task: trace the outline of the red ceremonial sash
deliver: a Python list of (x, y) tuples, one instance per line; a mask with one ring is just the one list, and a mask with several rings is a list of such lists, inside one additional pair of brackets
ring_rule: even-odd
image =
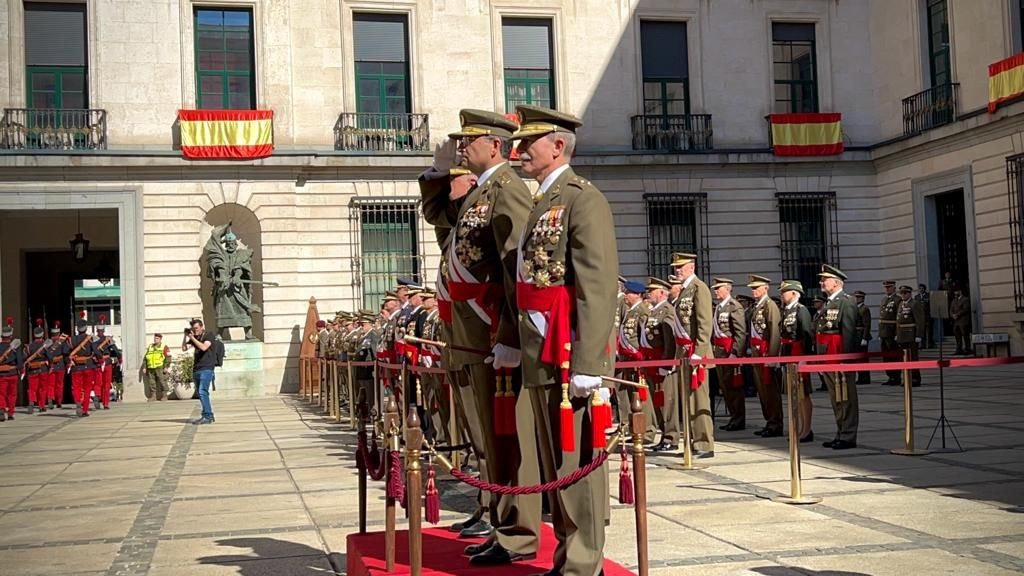
[(833, 334), (819, 333), (816, 337), (816, 342), (820, 345), (825, 346), (825, 354), (837, 354), (841, 353), (842, 347), (842, 338), (841, 334)]
[(519, 282), (516, 289), (517, 305), (520, 310), (544, 312), (548, 314), (546, 331), (540, 360), (561, 369), (568, 370), (571, 357), (570, 345), (571, 341), (570, 318), (575, 308), (575, 290), (573, 286), (553, 286), (541, 288), (529, 283)]
[(452, 305), (450, 301), (438, 298), (437, 302), (438, 306), (439, 316), (444, 323), (451, 324), (452, 322)]
[(491, 321), (491, 332), (497, 331), (498, 318), (500, 307), (500, 301), (504, 293), (503, 284), (494, 282), (478, 283), (462, 282), (450, 279), (448, 283), (449, 296), (453, 302), (465, 302), (473, 300), (486, 312)]
[(800, 356), (804, 354), (803, 345), (802, 341), (795, 339), (781, 338), (781, 342), (787, 352), (785, 355), (792, 356)]

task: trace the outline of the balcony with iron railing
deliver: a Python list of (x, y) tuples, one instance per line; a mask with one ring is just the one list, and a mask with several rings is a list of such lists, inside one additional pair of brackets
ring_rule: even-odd
[(920, 134), (926, 131), (955, 121), (957, 117), (958, 89), (959, 83), (948, 83), (935, 86), (903, 99), (902, 102), (904, 129), (904, 136), (912, 136)]
[(5, 108), (0, 124), (0, 149), (15, 150), (105, 150), (107, 146), (107, 111), (100, 109), (43, 109)]
[(430, 144), (428, 114), (398, 113), (341, 113), (334, 127), (334, 148), (338, 151), (376, 153), (401, 152), (430, 152)]
[(631, 118), (633, 150), (639, 150), (665, 152), (705, 152), (713, 149), (711, 114), (682, 114), (680, 115), (636, 115)]

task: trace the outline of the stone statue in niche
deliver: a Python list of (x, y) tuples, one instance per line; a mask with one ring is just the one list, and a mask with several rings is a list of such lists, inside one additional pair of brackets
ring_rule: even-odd
[(206, 274), (212, 281), (212, 293), (216, 314), (216, 323), (224, 339), (229, 340), (229, 328), (243, 327), (246, 341), (254, 339), (252, 332), (252, 314), (262, 312), (252, 301), (252, 285), (257, 284), (270, 284), (253, 280), (253, 250), (239, 246), (239, 240), (232, 230), (230, 223), (215, 227), (205, 247), (207, 262)]

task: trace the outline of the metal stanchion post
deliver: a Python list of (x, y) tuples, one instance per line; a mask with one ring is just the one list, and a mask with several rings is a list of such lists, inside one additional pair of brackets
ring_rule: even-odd
[[(359, 470), (358, 481), (359, 515), (359, 534), (366, 534), (366, 527), (367, 485), (367, 473), (366, 466), (371, 465), (367, 461), (364, 467)], [(366, 421), (368, 413), (368, 407), (365, 402), (361, 402), (359, 408), (359, 416), (358, 431), (365, 433), (366, 427)], [(387, 441), (384, 446), (388, 446)]]
[(306, 359), (302, 358), (299, 358), (299, 396), (300, 400), (305, 400), (305, 394), (307, 381), (306, 374)]
[(791, 492), (789, 496), (776, 496), (771, 499), (776, 502), (799, 505), (815, 504), (821, 502), (821, 497), (803, 496), (802, 491), (798, 430), (796, 414), (796, 408), (797, 396), (796, 389), (800, 384), (800, 377), (798, 373), (796, 364), (786, 364), (784, 371), (787, 397), (787, 416), (789, 420), (789, 442), (791, 473)]
[[(355, 378), (355, 371), (351, 359), (347, 363), (348, 395), (349, 414), (350, 420), (350, 425), (354, 430), (355, 426), (355, 399), (357, 395), (357, 390)], [(340, 402), (339, 404), (337, 421), (340, 423), (341, 419), (341, 413)]]
[(420, 576), (422, 572), (422, 498), (420, 448), (423, 444), (423, 435), (416, 406), (411, 406), (408, 410), (405, 433), (406, 449), (406, 495), (408, 522), (408, 544), (410, 573), (414, 576)]
[(644, 445), (643, 441), (646, 430), (646, 425), (642, 402), (637, 391), (630, 391), (631, 405), (632, 461), (634, 477), (634, 507), (636, 526), (638, 565), (638, 576), (648, 576), (649, 559), (648, 554), (648, 539), (646, 485), (646, 467)]
[[(396, 503), (395, 498), (386, 495), (385, 506), (385, 559), (387, 572), (394, 572), (395, 566), (396, 512)], [(386, 458), (391, 458), (390, 452), (399, 450), (399, 437), (394, 431), (399, 430), (399, 411), (393, 395), (387, 397), (387, 404), (384, 411), (384, 428), (387, 440)]]
[[(902, 378), (904, 390), (905, 410), (905, 448), (892, 449), (891, 453), (896, 455), (919, 456), (930, 454), (930, 450), (916, 449), (914, 443), (914, 428), (913, 405), (912, 384), (911, 373), (909, 369), (902, 370)], [(910, 354), (909, 350), (904, 350), (903, 355), (903, 361), (907, 363), (910, 359)]]
[[(451, 446), (455, 446), (460, 444), (462, 440), (459, 433), (458, 418), (458, 413), (459, 409), (456, 405), (455, 383), (449, 376), (451, 372), (441, 377), (443, 387), (447, 389), (449, 410), (449, 438)], [(454, 451), (450, 454), (451, 462), (456, 469), (461, 469), (461, 462), (462, 456), (461, 451)]]
[(693, 462), (692, 444), (691, 407), (692, 397), (691, 399), (692, 392), (690, 386), (690, 380), (693, 376), (689, 359), (684, 359), (681, 365), (679, 375), (682, 403), (682, 413), (681, 417), (683, 425), (683, 461), (681, 465), (676, 465), (670, 466), (674, 469), (685, 470), (694, 470), (706, 468), (704, 466)]

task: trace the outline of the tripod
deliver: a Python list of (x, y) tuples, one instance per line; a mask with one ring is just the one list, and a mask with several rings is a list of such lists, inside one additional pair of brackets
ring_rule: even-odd
[[(940, 318), (939, 327), (939, 353), (940, 401), (940, 416), (933, 431), (926, 448), (930, 449), (931, 444), (940, 428), (941, 428), (941, 437), (942, 447), (932, 450), (934, 452), (962, 452), (964, 451), (957, 437), (949, 420), (946, 418), (944, 404), (944, 325)], [(946, 436), (947, 427), (956, 444), (957, 448), (947, 447)]]

